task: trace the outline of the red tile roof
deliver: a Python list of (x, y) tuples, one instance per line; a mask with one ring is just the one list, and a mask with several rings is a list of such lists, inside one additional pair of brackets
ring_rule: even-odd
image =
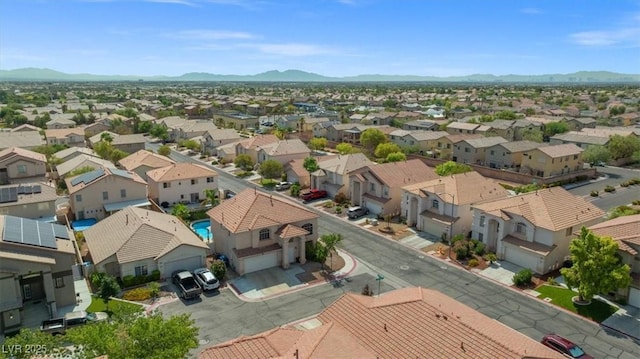
[(629, 243), (640, 247), (640, 214), (627, 216), (620, 217), (594, 225), (588, 228), (594, 233), (599, 236), (605, 236), (610, 237), (617, 241), (619, 245), (619, 249), (627, 252), (634, 256), (639, 252), (629, 245)]

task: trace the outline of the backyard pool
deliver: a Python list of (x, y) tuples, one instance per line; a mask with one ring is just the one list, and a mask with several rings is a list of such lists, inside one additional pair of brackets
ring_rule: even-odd
[(211, 228), (210, 224), (210, 220), (206, 219), (202, 220), (200, 220), (192, 222), (191, 226), (193, 229), (199, 236), (201, 238), (205, 241), (208, 242), (212, 240)]

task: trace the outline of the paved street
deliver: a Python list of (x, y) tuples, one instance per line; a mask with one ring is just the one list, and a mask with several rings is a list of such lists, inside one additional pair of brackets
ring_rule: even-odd
[[(593, 203), (604, 211), (608, 211), (615, 207), (628, 204), (634, 199), (640, 199), (640, 187), (636, 186), (625, 188), (618, 188), (621, 183), (633, 178), (640, 178), (640, 170), (615, 167), (598, 167), (598, 171), (607, 176), (606, 178), (597, 181), (586, 185), (574, 188), (568, 191), (575, 195), (588, 197)], [(604, 193), (604, 189), (608, 184), (619, 189), (614, 193)], [(589, 197), (592, 190), (597, 190), (600, 194), (600, 198), (593, 198)]]
[[(475, 309), (537, 340), (545, 334), (553, 332), (569, 338), (577, 343), (596, 358), (635, 358), (640, 356), (640, 345), (627, 338), (616, 333), (608, 332), (596, 324), (565, 312), (543, 302), (423, 254), (401, 244), (387, 240), (335, 217), (319, 212), (322, 216), (319, 220), (319, 234), (340, 232), (345, 238), (340, 247), (368, 265), (371, 272), (402, 279), (393, 283), (404, 283), (438, 290)], [(165, 314), (191, 312), (199, 325), (203, 324), (201, 338), (210, 343), (217, 343), (241, 335), (254, 334), (291, 321), (314, 315), (333, 301), (344, 289), (360, 292), (365, 283), (375, 284), (374, 276), (366, 274), (358, 274), (353, 281), (340, 288), (333, 288), (328, 284), (259, 303), (245, 303), (230, 297), (228, 291), (215, 298), (207, 298), (200, 303), (195, 303), (186, 307), (181, 301), (161, 307)], [(219, 170), (221, 188), (236, 190), (246, 187), (245, 183)], [(173, 153), (172, 158), (181, 161), (195, 161), (186, 156)], [(383, 292), (387, 289), (383, 280)]]

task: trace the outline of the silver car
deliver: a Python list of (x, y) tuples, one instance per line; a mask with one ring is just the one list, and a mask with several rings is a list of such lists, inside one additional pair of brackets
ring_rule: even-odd
[(365, 207), (355, 206), (356, 207), (352, 207), (348, 208), (347, 215), (349, 219), (356, 219), (365, 215), (369, 214), (369, 209)]
[(197, 283), (201, 286), (204, 291), (209, 291), (218, 289), (220, 285), (219, 281), (208, 268), (200, 268), (193, 271), (193, 274), (195, 278)]

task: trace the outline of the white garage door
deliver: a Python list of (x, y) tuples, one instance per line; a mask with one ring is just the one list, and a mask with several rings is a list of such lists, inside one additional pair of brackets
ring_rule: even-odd
[(628, 304), (635, 307), (640, 308), (640, 289), (634, 288), (630, 288), (628, 302)]
[(437, 238), (441, 238), (443, 233), (447, 233), (447, 238), (449, 234), (449, 226), (446, 224), (426, 217), (422, 217), (423, 222), (422, 225), (422, 231), (437, 237)]
[(190, 257), (172, 261), (168, 261), (164, 263), (164, 270), (163, 277), (168, 278), (175, 271), (184, 269), (190, 271), (204, 266), (201, 256), (193, 256), (195, 257)]
[(264, 253), (264, 254), (244, 259), (244, 273), (248, 273), (257, 271), (278, 266), (278, 254), (277, 250), (272, 252)]
[(382, 210), (382, 208), (380, 204), (371, 202), (366, 202), (363, 206), (369, 209), (370, 213), (374, 215), (378, 215), (381, 214)]
[(505, 260), (521, 267), (527, 268), (531, 269), (534, 273), (538, 272), (538, 257), (529, 254), (523, 250), (513, 246), (506, 244)]

